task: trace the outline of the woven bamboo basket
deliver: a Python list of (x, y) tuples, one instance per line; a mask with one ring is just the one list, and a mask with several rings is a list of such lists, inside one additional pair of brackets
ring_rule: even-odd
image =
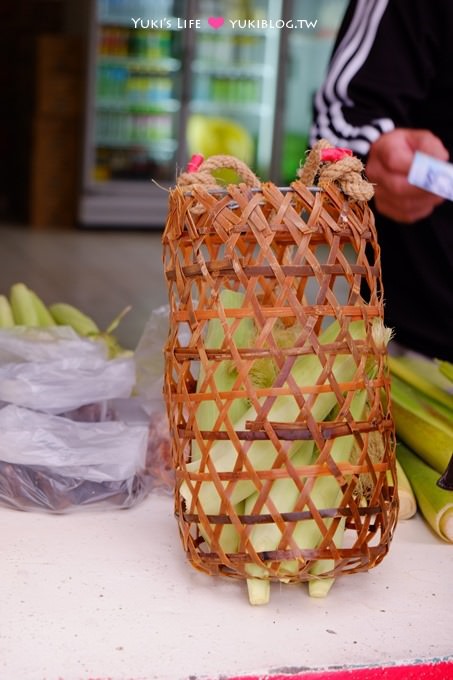
[[(374, 330), (383, 319), (383, 296), (379, 250), (372, 212), (367, 204), (373, 189), (362, 177), (359, 159), (322, 160), (329, 145), (323, 141), (312, 150), (297, 180), (285, 188), (261, 182), (235, 158), (214, 157), (205, 161), (196, 173), (184, 173), (169, 194), (169, 213), (163, 236), (163, 261), (169, 296), (169, 331), (165, 351), (165, 396), (172, 441), (172, 458), (176, 476), (175, 512), (186, 557), (195, 568), (212, 575), (293, 583), (367, 570), (378, 564), (388, 552), (398, 513), (394, 428), (390, 411), (386, 347), (376, 340)], [(220, 188), (212, 179), (212, 170), (221, 165), (235, 168), (244, 182)], [(353, 410), (359, 395), (366, 395), (363, 408)], [(337, 456), (346, 441), (352, 455)], [(230, 290), (240, 304), (225, 303)], [(319, 488), (327, 482), (330, 492), (324, 499)], [(300, 380), (298, 366), (311, 366)], [(349, 367), (346, 373), (339, 372), (340, 363)]]

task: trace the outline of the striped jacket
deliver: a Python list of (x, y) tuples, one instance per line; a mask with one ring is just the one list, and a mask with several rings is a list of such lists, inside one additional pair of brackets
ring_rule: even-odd
[[(382, 134), (399, 127), (427, 129), (437, 135), (448, 149), (453, 161), (453, 116), (451, 106), (453, 91), (453, 0), (351, 0), (341, 25), (325, 79), (315, 98), (311, 143), (323, 136), (336, 145), (348, 147), (365, 160), (371, 144)], [(396, 329), (397, 339), (410, 348), (431, 356), (453, 359), (453, 203), (446, 200), (430, 217), (412, 225), (395, 223), (375, 212), (381, 248), (384, 286), (386, 321)]]

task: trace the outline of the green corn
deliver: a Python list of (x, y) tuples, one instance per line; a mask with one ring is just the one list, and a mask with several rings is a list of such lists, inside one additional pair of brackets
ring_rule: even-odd
[(31, 298), (35, 307), (36, 312), (38, 320), (38, 325), (44, 327), (54, 326), (57, 324), (46, 306), (40, 297), (32, 290), (30, 292)]
[(76, 307), (67, 303), (54, 303), (48, 308), (57, 324), (71, 327), (78, 335), (100, 342), (104, 345), (107, 351), (108, 358), (113, 358), (121, 356), (132, 356), (133, 352), (122, 347), (113, 333), (125, 315), (132, 308), (128, 306), (113, 320), (105, 331), (101, 331), (93, 319)]
[[(341, 495), (341, 491), (335, 478), (331, 476), (317, 478), (310, 493), (310, 498), (317, 510), (334, 507)], [(279, 513), (284, 513), (294, 511), (300, 491), (293, 480), (282, 479), (274, 482), (270, 494), (271, 498)], [(247, 580), (250, 604), (266, 604), (269, 600), (269, 584), (265, 581), (266, 570), (258, 565), (248, 565), (247, 570), (252, 577)], [(272, 523), (267, 525), (256, 525), (251, 532), (250, 539), (255, 551), (268, 551), (277, 549), (282, 535), (276, 524)], [(322, 535), (315, 520), (299, 521), (295, 526), (292, 536), (294, 542), (300, 549), (308, 549), (316, 547), (321, 539)], [(336, 438), (332, 445), (330, 454), (335, 463), (348, 461), (354, 448), (355, 439), (353, 434)], [(350, 410), (354, 420), (359, 420), (363, 416), (367, 395), (366, 390), (361, 390), (352, 398)], [(282, 572), (283, 578), (289, 573), (296, 573), (299, 565), (299, 560), (282, 561)], [(302, 454), (300, 450), (294, 457), (299, 465), (306, 465), (310, 463), (311, 453), (306, 449)], [(246, 512), (253, 509), (252, 503), (257, 499), (252, 497), (246, 504)], [(328, 519), (324, 521), (327, 529), (330, 525), (332, 520)], [(333, 568), (333, 561), (327, 561), (329, 569)], [(311, 569), (323, 569), (322, 565)], [(269, 508), (264, 507), (264, 512), (269, 512)], [(304, 443), (313, 445), (311, 441)], [(341, 530), (337, 538), (341, 538)]]
[(437, 362), (440, 373), (451, 383), (453, 382), (453, 364), (450, 362), (443, 360), (438, 360)]
[[(322, 371), (322, 366), (317, 355), (304, 355), (296, 360), (291, 372), (293, 378), (299, 386), (311, 386), (316, 384)], [(209, 457), (218, 472), (232, 472), (237, 460), (237, 452), (232, 440), (219, 440), (212, 445)], [(271, 441), (253, 441), (248, 450), (248, 458), (255, 471), (272, 469), (278, 453)], [(271, 421), (291, 423), (295, 421), (299, 414), (299, 407), (292, 396), (283, 396), (276, 397), (268, 417)], [(206, 514), (216, 514), (220, 511), (221, 500), (213, 482), (207, 481), (200, 484), (197, 501)], [(333, 364), (333, 372), (338, 383), (352, 380), (357, 368), (351, 355), (337, 355)], [(329, 391), (318, 395), (311, 409), (311, 414), (314, 420), (321, 421), (325, 419), (337, 402), (335, 394)], [(235, 485), (229, 499), (230, 504), (238, 503), (256, 491), (254, 483), (248, 480), (240, 480)], [(320, 343), (325, 344), (333, 342), (339, 333), (339, 322), (334, 322), (321, 334)], [(245, 430), (246, 422), (256, 418), (255, 408), (250, 408), (235, 425), (235, 430)], [(362, 321), (351, 323), (349, 330), (354, 339), (364, 338), (364, 326)], [(187, 483), (183, 483), (180, 488), (180, 492), (190, 507), (192, 503), (192, 492)], [(200, 460), (187, 464), (187, 471), (197, 473), (200, 469)], [(291, 458), (300, 447), (300, 442), (296, 442), (290, 446), (288, 454)], [(225, 487), (227, 482), (221, 482)]]
[[(219, 415), (219, 408), (214, 399), (208, 399), (199, 403), (196, 413), (197, 428), (202, 431), (210, 431), (214, 429)], [(236, 382), (237, 374), (230, 360), (224, 360), (217, 363), (212, 379), (218, 392), (230, 391)], [(235, 526), (231, 524), (220, 526), (211, 525), (211, 530), (217, 534), (217, 540), (225, 553), (232, 553), (237, 550), (239, 534)], [(245, 317), (238, 324), (233, 336), (233, 341), (238, 348), (251, 346), (256, 332), (253, 320)], [(208, 349), (218, 349), (222, 347), (225, 339), (224, 329), (219, 318), (213, 318), (208, 323), (204, 346)], [(220, 303), (225, 309), (242, 307), (244, 298), (242, 293), (225, 289), (220, 292)], [(249, 408), (248, 402), (244, 399), (234, 399), (228, 411), (228, 417), (231, 423), (236, 422)], [(207, 388), (204, 385), (206, 374), (202, 363), (197, 382), (197, 392), (206, 392)], [(191, 457), (195, 461), (200, 459), (201, 453), (198, 441), (192, 440)], [(243, 503), (237, 503), (234, 508), (237, 515), (243, 514)], [(209, 537), (200, 525), (200, 530), (205, 540), (211, 544)], [(228, 319), (227, 323), (231, 326), (235, 319)], [(225, 429), (223, 424), (220, 429)]]
[(72, 327), (75, 332), (82, 336), (98, 335), (100, 331), (95, 321), (74, 306), (66, 303), (56, 303), (49, 306), (49, 310), (56, 323), (59, 325), (64, 325)]
[[(417, 509), (416, 500), (408, 479), (403, 469), (398, 460), (396, 460), (396, 465), (398, 485), (399, 511), (398, 518), (401, 520), (409, 519), (415, 515)], [(322, 598), (327, 596), (335, 581), (335, 577), (324, 577), (320, 579), (309, 580), (308, 587), (310, 597)], [(326, 573), (334, 569), (335, 563), (333, 559), (323, 559), (315, 562), (314, 566), (310, 569), (310, 574), (315, 575)], [(342, 518), (339, 523), (334, 536), (333, 541), (337, 547), (341, 547), (343, 539), (345, 527), (345, 518)], [(389, 483), (393, 485), (393, 479), (389, 470), (387, 474)], [(340, 493), (336, 503), (337, 506), (341, 498), (342, 494)]]
[[(237, 373), (234, 369), (233, 362), (228, 359), (217, 363), (212, 379), (218, 392), (231, 391), (237, 379)], [(196, 413), (197, 426), (199, 430), (210, 431), (214, 430), (219, 413), (218, 405), (214, 399), (207, 399), (199, 403)], [(239, 323), (233, 335), (233, 340), (237, 348), (250, 347), (256, 334), (255, 326), (252, 319), (244, 318)], [(220, 319), (214, 318), (209, 321), (204, 345), (206, 349), (221, 349), (225, 339), (225, 333)], [(239, 292), (224, 289), (220, 294), (220, 303), (224, 309), (234, 309), (242, 307), (244, 295)], [(234, 399), (228, 411), (228, 417), (231, 423), (235, 423), (250, 407), (246, 399)], [(211, 388), (206, 388), (204, 385), (206, 374), (202, 363), (197, 382), (197, 392), (212, 392)], [(198, 442), (194, 439), (192, 443), (191, 460), (198, 460), (201, 454)], [(227, 323), (231, 326), (235, 319), (228, 319)]]
[(38, 314), (33, 297), (32, 292), (24, 283), (16, 283), (11, 287), (10, 294), (10, 302), (15, 324), (16, 325), (31, 327), (35, 327), (40, 326)]
[(394, 375), (391, 382), (392, 411), (397, 434), (402, 441), (416, 453), (424, 459), (426, 463), (441, 473), (447, 468), (453, 448), (453, 412), (445, 412), (435, 407), (433, 403)]
[[(310, 574), (316, 577), (308, 582), (309, 596), (317, 598), (323, 598), (327, 596), (335, 581), (335, 577), (315, 578), (319, 575), (327, 573), (333, 570), (335, 566), (335, 560), (327, 558), (316, 561), (310, 570)], [(337, 463), (351, 458), (356, 444), (347, 438), (342, 438), (335, 441), (331, 450), (331, 456)], [(386, 328), (380, 319), (374, 319), (372, 327), (372, 334), (376, 347), (383, 349), (387, 347), (392, 335), (392, 329)], [(365, 391), (354, 395), (351, 405), (351, 413), (355, 420), (362, 418), (366, 407), (366, 395)], [(312, 545), (316, 540), (316, 531), (320, 533), (311, 519), (307, 528), (300, 523), (300, 533), (307, 532), (303, 539), (305, 548), (312, 541)], [(333, 542), (336, 547), (342, 547), (346, 520), (343, 516), (339, 521), (333, 537)], [(334, 498), (333, 478), (323, 480), (322, 478), (317, 480), (319, 491), (321, 485), (325, 485), (324, 492), (324, 503), (326, 500), (326, 495), (330, 495), (330, 501)], [(373, 453), (373, 449), (381, 439), (370, 435), (368, 446), (368, 454), (380, 459), (383, 452), (379, 450)], [(340, 490), (332, 506), (339, 507), (343, 494)], [(315, 500), (315, 504), (318, 509), (317, 489), (315, 488), (310, 497)], [(372, 378), (376, 370), (372, 365), (369, 369), (369, 377)], [(325, 525), (328, 529), (332, 521), (326, 518)], [(298, 541), (303, 538), (297, 533)]]
[[(318, 510), (334, 507), (340, 492), (337, 480), (330, 474), (325, 477), (321, 476), (316, 479), (310, 493), (310, 498), (314, 507)], [(293, 539), (300, 549), (308, 549), (315, 548), (322, 539), (322, 534), (315, 520), (298, 521), (293, 533)], [(330, 456), (335, 463), (347, 462), (350, 458), (355, 444), (355, 435), (346, 435), (336, 438), (331, 447)], [(363, 418), (367, 397), (367, 390), (362, 390), (354, 395), (351, 401), (350, 412), (355, 422)], [(282, 568), (291, 573), (296, 573), (299, 566), (298, 560), (282, 561)], [(329, 527), (331, 520), (326, 520), (324, 526)]]
[(13, 314), (10, 303), (8, 299), (5, 295), (0, 295), (0, 328), (9, 328), (15, 325)]
[(397, 457), (403, 468), (409, 480), (417, 500), (418, 506), (426, 521), (437, 535), (447, 542), (453, 543), (453, 491), (448, 491), (440, 488), (437, 484), (439, 473), (403, 444), (397, 443)]
[[(253, 563), (246, 566), (246, 570), (249, 576), (247, 580), (248, 595), (250, 604), (255, 605), (268, 604), (270, 596), (270, 582), (268, 578), (268, 570), (264, 567)], [(278, 479), (273, 482), (268, 497), (279, 512), (288, 512), (293, 510), (297, 501), (300, 491), (294, 480), (287, 477)], [(249, 540), (256, 552), (268, 551), (277, 549), (282, 535), (280, 530), (274, 522), (266, 524), (258, 524), (252, 529)], [(292, 464), (295, 468), (308, 465), (312, 461), (314, 445), (312, 441), (307, 441), (302, 444), (291, 460)], [(258, 492), (254, 492), (245, 500), (245, 515), (253, 514), (256, 502), (259, 496)], [(259, 513), (264, 514), (270, 513), (271, 509), (265, 504)]]
[[(403, 468), (397, 458), (396, 464), (398, 487), (398, 497), (399, 501), (398, 520), (406, 520), (411, 518), (416, 514), (417, 508), (416, 499), (408, 478)], [(389, 472), (388, 477), (390, 481), (391, 476)]]
[[(327, 596), (336, 580), (335, 577), (325, 577), (319, 578), (320, 575), (327, 573), (333, 570), (335, 566), (335, 561), (329, 558), (321, 559), (316, 561), (310, 570), (310, 575), (315, 577), (308, 582), (308, 590), (310, 597), (319, 598), (323, 598)], [(342, 517), (339, 522), (333, 538), (333, 542), (338, 547), (342, 546), (346, 519)], [(342, 494), (339, 494), (336, 504), (336, 506), (341, 499)]]
[(453, 411), (453, 395), (449, 394), (446, 389), (440, 386), (442, 384), (439, 378), (437, 378), (437, 384), (434, 380), (438, 373), (436, 363), (430, 360), (403, 356), (404, 357), (396, 357), (388, 356), (388, 363), (392, 374), (434, 401)]
[[(217, 392), (229, 391), (233, 389), (237, 379), (237, 373), (233, 361), (225, 360), (217, 363), (212, 378)], [(216, 424), (219, 414), (219, 407), (213, 398), (199, 402), (196, 413), (197, 428), (201, 431), (210, 431), (216, 429)], [(236, 348), (246, 348), (253, 347), (255, 343), (256, 329), (254, 321), (250, 318), (244, 318), (238, 322), (232, 337)], [(266, 359), (259, 359), (254, 361), (249, 371), (249, 376), (255, 386), (267, 386), (275, 376), (275, 367)], [(239, 538), (239, 533), (233, 525), (211, 526), (211, 530), (216, 532), (219, 543), (226, 553), (231, 553), (237, 550)], [(225, 342), (225, 332), (220, 319), (216, 318), (209, 321), (204, 346), (208, 349), (220, 349)], [(220, 294), (220, 303), (224, 309), (237, 309), (243, 307), (244, 293), (228, 290), (223, 290)], [(228, 409), (228, 418), (232, 424), (236, 423), (251, 406), (246, 398), (235, 398)], [(280, 346), (289, 346), (295, 337), (296, 329), (280, 327), (277, 323), (274, 329), (274, 340)], [(207, 392), (206, 382), (206, 372), (202, 363), (197, 383), (197, 392)], [(193, 439), (191, 451), (191, 460), (196, 461), (200, 459), (201, 455), (200, 447), (197, 441)], [(239, 515), (244, 513), (244, 501), (234, 504), (235, 513)], [(200, 532), (207, 542), (212, 543), (201, 525)], [(234, 318), (228, 318), (227, 323), (230, 327), (234, 322)], [(220, 429), (225, 429), (224, 424), (220, 424)]]

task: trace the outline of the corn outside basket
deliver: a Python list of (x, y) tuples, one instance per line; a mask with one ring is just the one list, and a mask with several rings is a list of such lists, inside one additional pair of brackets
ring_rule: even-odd
[[(383, 305), (380, 258), (373, 216), (367, 202), (374, 190), (362, 177), (360, 160), (350, 156), (335, 161), (336, 150), (323, 139), (311, 151), (295, 182), (285, 189), (259, 181), (246, 165), (231, 157), (211, 157), (194, 173), (183, 173), (169, 195), (169, 213), (163, 236), (163, 261), (169, 296), (169, 331), (165, 349), (165, 396), (172, 441), (172, 459), (176, 475), (175, 512), (186, 557), (196, 569), (211, 574), (247, 580), (249, 586), (277, 581), (292, 583), (326, 579), (375, 567), (388, 552), (398, 512), (394, 429), (390, 411)], [(220, 166), (234, 168), (244, 182), (220, 188), (211, 173)]]

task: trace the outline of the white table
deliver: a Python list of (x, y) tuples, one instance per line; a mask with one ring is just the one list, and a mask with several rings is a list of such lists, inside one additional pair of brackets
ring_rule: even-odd
[(325, 600), (310, 599), (304, 586), (273, 585), (269, 606), (249, 606), (244, 583), (197, 573), (185, 560), (170, 497), (152, 495), (133, 509), (54, 515), (19, 512), (0, 508), (2, 567), (0, 585), (0, 679), (6, 680), (158, 680), (215, 679), (234, 675), (271, 674), (288, 669), (384, 664), (450, 656), (453, 652), (453, 547), (436, 538), (418, 517), (398, 525), (389, 554), (383, 563), (368, 573), (341, 577)]

